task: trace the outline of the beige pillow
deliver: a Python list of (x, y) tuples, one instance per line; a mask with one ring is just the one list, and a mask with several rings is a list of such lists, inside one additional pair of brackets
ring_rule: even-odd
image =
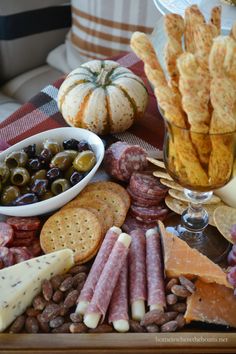
[(68, 66), (73, 69), (84, 62), (93, 59), (101, 59), (115, 56), (123, 52), (129, 52), (130, 48), (129, 44), (131, 35), (134, 31), (141, 31), (147, 33), (151, 33), (158, 19), (161, 15), (157, 10), (152, 0), (72, 0), (72, 27), (67, 39), (66, 45)]
[(71, 25), (71, 10), (69, 1), (61, 0), (42, 0), (38, 1), (26, 0), (1, 0), (0, 5), (0, 84), (24, 72), (37, 67), (45, 63), (47, 55), (49, 51), (65, 41), (65, 37)]

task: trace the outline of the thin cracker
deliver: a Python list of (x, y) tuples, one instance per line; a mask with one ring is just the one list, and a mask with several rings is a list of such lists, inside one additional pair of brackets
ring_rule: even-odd
[(154, 171), (153, 174), (155, 177), (161, 178), (171, 181), (173, 181), (172, 177), (167, 173), (166, 172), (158, 171)]
[(40, 245), (45, 253), (49, 253), (59, 249), (68, 248), (72, 249), (74, 252), (74, 257), (76, 262), (80, 262), (89, 257), (96, 250), (102, 239), (102, 227), (97, 217), (90, 211), (83, 208), (69, 208), (65, 210), (61, 210), (53, 215), (47, 220), (42, 229), (40, 235)]
[(91, 191), (85, 192), (83, 194), (78, 196), (75, 200), (91, 200), (102, 201), (106, 203), (108, 207), (112, 210), (114, 219), (114, 226), (121, 227), (123, 224), (126, 217), (127, 211), (127, 209), (124, 201), (121, 196), (117, 193), (111, 191), (105, 190), (95, 190)]
[[(183, 192), (184, 191), (180, 191), (173, 189), (169, 189), (168, 192), (170, 196), (181, 201), (188, 203), (189, 201), (189, 200), (185, 195)], [(212, 197), (204, 203), (203, 204), (205, 205), (218, 204), (221, 200), (218, 196), (214, 195), (212, 195)]]
[[(167, 207), (176, 213), (180, 215), (188, 208), (188, 203), (183, 202), (174, 198), (169, 195), (167, 195), (165, 199), (165, 204), (166, 202)], [(208, 213), (209, 219), (209, 224), (213, 226), (216, 226), (213, 218), (214, 211), (220, 206), (225, 205), (223, 204), (225, 203), (221, 202), (217, 204), (208, 205), (204, 205), (204, 207)]]
[(168, 187), (176, 190), (179, 191), (183, 192), (184, 190), (184, 188), (180, 185), (174, 181), (166, 180), (168, 179), (161, 178), (160, 181), (162, 184)]
[(147, 157), (147, 159), (148, 161), (156, 166), (157, 166), (165, 170), (166, 168), (164, 162), (160, 160), (155, 159), (151, 157)]
[(219, 206), (215, 211), (213, 215), (214, 221), (218, 230), (229, 242), (233, 244), (234, 242), (232, 239), (230, 231), (234, 223), (235, 225), (236, 223), (236, 209), (228, 206)]

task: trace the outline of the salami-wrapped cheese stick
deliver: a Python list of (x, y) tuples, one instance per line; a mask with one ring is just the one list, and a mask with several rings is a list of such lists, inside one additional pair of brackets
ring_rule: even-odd
[(158, 309), (163, 311), (166, 306), (164, 285), (164, 277), (162, 260), (160, 236), (159, 235), (156, 228), (146, 230), (146, 258), (147, 280), (148, 302), (148, 306), (150, 306), (150, 310)]
[(131, 237), (127, 234), (121, 233), (117, 240), (107, 261), (104, 267), (98, 282), (95, 289), (92, 299), (86, 311), (84, 318), (84, 323), (87, 327), (92, 328), (96, 328), (101, 318), (104, 319), (105, 315), (111, 299), (112, 294), (116, 285), (120, 272), (125, 262), (128, 252), (129, 247), (131, 242)]
[(109, 310), (109, 317), (108, 319), (109, 323), (113, 323), (114, 328), (119, 332), (126, 332), (129, 330), (128, 301), (128, 269), (127, 258), (122, 268), (115, 288), (111, 300)]
[(107, 260), (118, 237), (121, 233), (121, 229), (117, 227), (113, 226), (107, 232), (104, 239), (100, 249), (98, 253), (91, 269), (79, 297), (77, 306), (76, 311), (81, 314), (85, 314), (87, 307), (93, 296), (94, 291), (99, 278), (101, 274)]
[(132, 241), (129, 253), (129, 287), (130, 299), (131, 305), (132, 319), (137, 320), (141, 320), (145, 314), (146, 287), (146, 270), (145, 239), (145, 235), (144, 231), (140, 229), (136, 229), (131, 232)]

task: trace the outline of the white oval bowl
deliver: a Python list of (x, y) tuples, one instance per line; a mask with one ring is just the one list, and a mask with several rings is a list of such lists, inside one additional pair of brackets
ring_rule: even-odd
[(62, 193), (47, 200), (22, 206), (0, 206), (0, 213), (5, 215), (26, 217), (40, 215), (55, 211), (63, 206), (77, 196), (88, 183), (94, 175), (102, 162), (104, 155), (104, 145), (101, 139), (95, 134), (85, 129), (68, 127), (64, 127), (50, 130), (34, 135), (12, 146), (0, 154), (0, 161), (3, 161), (8, 154), (14, 151), (20, 150), (29, 145), (34, 144), (40, 146), (44, 140), (50, 138), (61, 143), (66, 139), (73, 138), (79, 140), (86, 140), (91, 146), (96, 156), (97, 163), (92, 169), (79, 183)]

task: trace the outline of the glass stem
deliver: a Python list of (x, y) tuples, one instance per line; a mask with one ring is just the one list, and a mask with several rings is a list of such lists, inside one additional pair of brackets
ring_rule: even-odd
[(185, 210), (182, 215), (182, 226), (184, 226), (189, 231), (198, 233), (204, 230), (208, 224), (209, 220), (208, 214), (206, 210), (203, 208), (202, 203), (205, 202), (211, 198), (213, 192), (197, 192), (186, 189), (184, 189), (185, 196), (189, 199), (189, 204), (188, 209)]

